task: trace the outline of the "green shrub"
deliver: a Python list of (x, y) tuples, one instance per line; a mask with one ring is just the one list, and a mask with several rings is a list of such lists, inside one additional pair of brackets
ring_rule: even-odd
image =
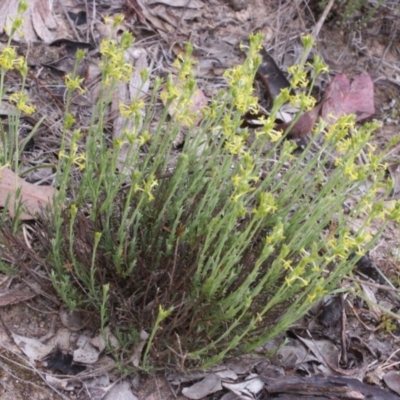
[[(84, 131), (69, 111), (73, 92), (81, 89), (81, 80), (74, 74), (66, 77), (67, 95), (64, 128), (57, 169), (57, 193), (52, 211), (40, 225), (36, 250), (47, 267), (57, 294), (70, 309), (88, 310), (95, 326), (104, 331), (109, 326), (127, 350), (138, 344), (142, 329), (150, 333), (142, 361), (143, 368), (168, 362), (180, 363), (187, 367), (206, 366), (219, 362), (227, 355), (250, 352), (288, 328), (326, 294), (336, 290), (340, 281), (375, 240), (367, 231), (374, 220), (384, 221), (398, 214), (397, 203), (389, 211), (376, 196), (377, 190), (389, 190), (383, 179), (384, 169), (381, 158), (368, 143), (377, 124), (371, 123), (355, 128), (353, 116), (342, 118), (329, 127), (320, 121), (313, 139), (303, 152), (273, 129), (276, 114), (282, 104), (289, 100), (307, 109), (314, 105), (306, 94), (291, 98), (288, 91), (283, 91), (276, 101), (269, 118), (262, 120), (263, 126), (253, 132), (242, 126), (243, 112), (257, 109), (257, 100), (253, 95), (253, 80), (260, 61), (258, 54), (261, 38), (257, 35), (251, 37), (246, 61), (225, 74), (229, 87), (201, 110), (201, 124), (194, 123), (200, 115), (189, 108), (196, 86), (193, 74), (190, 44), (185, 56), (176, 61), (177, 77), (169, 76), (160, 95), (161, 79), (154, 79), (152, 96), (146, 104), (139, 98), (120, 108), (126, 127), (119, 138), (110, 138), (105, 126), (108, 107), (118, 82), (129, 80), (132, 70), (124, 61), (124, 51), (131, 46), (132, 38), (126, 32), (119, 43), (109, 40), (102, 43), (102, 91), (89, 128)], [(175, 149), (174, 142), (182, 127), (186, 128), (186, 139), (180, 152)], [(304, 82), (305, 68), (298, 66), (293, 81)], [(351, 196), (357, 196), (358, 203), (350, 210), (343, 205)], [(161, 96), (166, 103), (160, 116), (154, 117)], [(352, 229), (351, 224), (357, 217), (363, 220), (358, 229)], [(315, 59), (314, 71), (322, 71), (320, 61)], [(312, 144), (324, 138), (316, 153)], [(356, 162), (362, 153), (368, 162), (363, 164)], [(78, 51), (77, 65), (84, 55)], [(141, 72), (144, 82), (148, 74)], [(306, 47), (313, 44), (307, 38)]]

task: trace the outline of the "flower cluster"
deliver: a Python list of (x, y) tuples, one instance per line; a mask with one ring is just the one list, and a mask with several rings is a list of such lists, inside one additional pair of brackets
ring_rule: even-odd
[(119, 43), (112, 39), (103, 40), (100, 45), (100, 52), (102, 55), (102, 60), (100, 63), (100, 67), (103, 73), (103, 80), (105, 85), (108, 86), (112, 81), (121, 82), (126, 82), (130, 79), (133, 69), (132, 64), (125, 62), (125, 52), (133, 43), (133, 38), (131, 34), (125, 31), (122, 35), (121, 39)]
[(250, 157), (246, 156), (247, 161), (240, 165), (238, 172), (232, 177), (232, 181), (234, 190), (234, 192), (231, 198), (233, 202), (237, 202), (244, 196), (254, 190), (254, 182), (258, 182), (259, 176), (254, 174), (254, 167), (252, 163)]
[(302, 65), (298, 64), (295, 64), (295, 65), (288, 67), (287, 71), (290, 75), (290, 80), (292, 88), (303, 88), (308, 87), (309, 83), (309, 81), (307, 77), (307, 72)]
[(12, 22), (11, 27), (7, 26), (6, 25), (5, 30), (11, 39), (15, 34), (17, 31), (22, 37), (24, 32), (21, 29), (21, 28), (23, 24), (23, 20), (22, 16), (28, 8), (28, 2), (25, 0), (20, 0), (18, 3), (17, 14), (15, 18), (10, 18)]
[(63, 158), (67, 159), (70, 163), (71, 164), (76, 164), (79, 168), (80, 170), (84, 170), (86, 165), (86, 154), (83, 152), (78, 153), (78, 141), (80, 137), (81, 139), (82, 134), (80, 130), (75, 130), (72, 135), (72, 139), (70, 147), (69, 154), (66, 153), (65, 150), (60, 150), (59, 155), (59, 159)]
[(261, 58), (258, 52), (261, 47), (262, 36), (259, 34), (250, 35), (249, 42), (248, 55), (246, 61), (242, 64), (226, 71), (224, 74), (225, 79), (226, 79), (231, 90), (232, 99), (237, 110), (243, 113), (250, 111), (256, 113), (258, 110), (258, 100), (256, 96), (253, 96), (254, 89), (253, 84), (255, 74), (261, 62)]
[(146, 194), (147, 194), (149, 202), (154, 200), (154, 195), (152, 194), (152, 190), (156, 187), (158, 186), (158, 182), (153, 175), (150, 175), (147, 180), (147, 181), (144, 182), (143, 186), (138, 185), (140, 184), (135, 184), (135, 192), (141, 191), (142, 192)]
[(20, 64), (20, 60), (23, 59), (22, 57), (18, 58), (17, 55), (15, 48), (11, 47), (7, 47), (1, 52), (0, 57), (0, 67), (5, 70), (11, 70), (15, 68), (16, 66)]
[(141, 100), (134, 100), (130, 105), (124, 104), (122, 101), (119, 105), (119, 110), (121, 115), (125, 118), (131, 118), (135, 119), (136, 116), (141, 115), (140, 113), (143, 109), (145, 105), (144, 101), (140, 99)]
[(71, 90), (72, 91), (78, 90), (80, 94), (86, 93), (85, 92), (86, 90), (81, 86), (83, 82), (84, 79), (77, 76), (73, 78), (70, 74), (67, 74), (65, 77), (65, 82), (67, 89)]
[(164, 104), (168, 104), (170, 114), (173, 115), (174, 120), (184, 127), (192, 127), (198, 120), (199, 114), (204, 110), (198, 110), (195, 104), (196, 100), (196, 96), (202, 95), (197, 87), (193, 71), (193, 67), (195, 63), (192, 57), (192, 53), (193, 49), (191, 44), (186, 44), (186, 55), (179, 55), (176, 59), (173, 64), (177, 71), (175, 79), (170, 75), (165, 82), (164, 89), (161, 93), (160, 96)]
[(9, 98), (10, 102), (14, 103), (17, 106), (18, 110), (19, 110), (29, 115), (35, 112), (35, 110), (36, 110), (34, 106), (28, 104), (29, 99), (26, 93), (22, 92), (16, 92), (12, 94), (11, 94)]

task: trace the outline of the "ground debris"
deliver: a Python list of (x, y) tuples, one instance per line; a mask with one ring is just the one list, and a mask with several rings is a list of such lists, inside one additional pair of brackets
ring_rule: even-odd
[(382, 400), (395, 400), (400, 398), (379, 388), (365, 384), (353, 378), (341, 377), (325, 377), (318, 375), (317, 376), (306, 378), (291, 376), (277, 380), (268, 378), (264, 380), (266, 384), (264, 390), (269, 395), (283, 394), (287, 395), (286, 399), (296, 398), (323, 399), (359, 399)]

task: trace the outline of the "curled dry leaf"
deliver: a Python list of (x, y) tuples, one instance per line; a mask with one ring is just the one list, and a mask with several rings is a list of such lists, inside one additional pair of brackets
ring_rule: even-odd
[(15, 209), (16, 195), (19, 188), (20, 190), (20, 199), (26, 210), (19, 215), (19, 218), (23, 220), (30, 220), (34, 219), (34, 214), (38, 213), (48, 206), (52, 207), (53, 197), (57, 190), (50, 186), (40, 186), (29, 183), (18, 177), (13, 171), (8, 168), (4, 168), (0, 170), (0, 207), (4, 207), (7, 206), (10, 217), (15, 217)]

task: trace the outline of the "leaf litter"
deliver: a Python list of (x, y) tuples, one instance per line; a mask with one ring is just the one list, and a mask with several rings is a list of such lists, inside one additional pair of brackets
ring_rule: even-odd
[(51, 186), (40, 186), (29, 183), (20, 178), (9, 168), (2, 168), (0, 171), (0, 207), (7, 207), (8, 212), (11, 217), (15, 217), (17, 200), (23, 205), (26, 211), (22, 211), (18, 215), (21, 220), (30, 220), (35, 219), (35, 214), (39, 214), (45, 210), (47, 206), (52, 206), (53, 197), (57, 191)]
[[(358, 275), (366, 301), (357, 297), (351, 298), (329, 310), (327, 304), (320, 304), (320, 312), (327, 308), (323, 325), (316, 314), (311, 314), (298, 323), (294, 334), (290, 332), (269, 348), (268, 357), (261, 356), (268, 345), (244, 368), (247, 362), (240, 358), (224, 371), (202, 371), (188, 380), (188, 373), (170, 379), (171, 385), (191, 396), (208, 396), (218, 388), (223, 387), (216, 394), (225, 398), (259, 398), (263, 394), (273, 398), (287, 392), (287, 398), (298, 398), (306, 391), (314, 393), (314, 399), (322, 393), (334, 396), (354, 396), (346, 398), (398, 398), (392, 394), (349, 378), (352, 374), (360, 379), (369, 377), (372, 383), (382, 385), (382, 379), (389, 388), (398, 393), (397, 353), (393, 350), (397, 336), (380, 331), (365, 331), (369, 327), (379, 326), (380, 312), (374, 304), (384, 302), (395, 313), (399, 307), (397, 295), (390, 297), (385, 287), (374, 278)], [(125, 29), (132, 29), (142, 41), (139, 48), (134, 46), (133, 51), (139, 50), (141, 56), (131, 61), (156, 73), (162, 71), (162, 62), (170, 63), (172, 53), (179, 54), (183, 48), (183, 42), (189, 38), (194, 44), (194, 54), (199, 61), (197, 80), (202, 94), (207, 97), (223, 85), (221, 74), (240, 60), (235, 46), (246, 39), (249, 32), (260, 30), (266, 34), (268, 50), (283, 70), (298, 61), (301, 49), (297, 40), (287, 40), (288, 32), (304, 32), (305, 25), (313, 23), (308, 13), (303, 14), (289, 2), (278, 9), (272, 4), (250, 1), (245, 4), (215, 0), (209, 3), (198, 1), (161, 1), (127, 0), (126, 5), (132, 17), (131, 26), (125, 25)], [(341, 70), (333, 63), (333, 79), (316, 83), (327, 100), (317, 113), (327, 120), (355, 111), (359, 121), (374, 115), (374, 95), (377, 91), (369, 74), (364, 72), (349, 79), (351, 71), (364, 70), (351, 65), (350, 57), (335, 57), (342, 60)], [(25, 35), (28, 40), (40, 39), (47, 43), (66, 37), (76, 39), (90, 29), (101, 38), (106, 35), (105, 27), (88, 19), (85, 24), (70, 26), (66, 21), (60, 8), (48, 18), (52, 10), (43, 2), (36, 0), (25, 26)], [(2, 168), (7, 177), (0, 194), (14, 199), (18, 186), (24, 195), (23, 200), (28, 212), (22, 216), (31, 219), (32, 215), (51, 205), (50, 200), (55, 189), (51, 187), (33, 185), (19, 178), (10, 170)], [(77, 380), (47, 375), (46, 380), (65, 390), (82, 389), (78, 398), (104, 398), (111, 385), (105, 375), (116, 366), (101, 355), (94, 365), (104, 362), (104, 367), (98, 367), (98, 378), (90, 378), (85, 374)], [(69, 341), (62, 349), (72, 354), (73, 349), (90, 348), (89, 355), (83, 356), (93, 361), (102, 351), (92, 333), (83, 327), (77, 333), (72, 345)], [(15, 340), (29, 354), (28, 358), (38, 361), (43, 353), (54, 350), (57, 341), (43, 343), (26, 335), (14, 334)], [(334, 31), (327, 23), (326, 32), (323, 26), (320, 35), (321, 47), (341, 51), (340, 38), (336, 42), (331, 37)], [(378, 250), (385, 246), (380, 242), (372, 253), (378, 261), (373, 263), (383, 275), (392, 276), (396, 274), (397, 265), (393, 263), (391, 268), (385, 265)], [(137, 89), (141, 83), (134, 77), (129, 86), (120, 91), (126, 102), (138, 96), (146, 96), (148, 87), (139, 95)], [(60, 69), (41, 65), (31, 66), (42, 69), (62, 85), (61, 74), (71, 68), (71, 63)], [(347, 350), (348, 370), (344, 370), (342, 355), (337, 351), (344, 346), (336, 340), (346, 331), (350, 343)], [(12, 2), (6, 0), (1, 7), (0, 29), (4, 26), (6, 19), (13, 15)], [(147, 39), (143, 32), (151, 32), (163, 40), (161, 58), (155, 60), (155, 46), (160, 46), (160, 40)], [(60, 111), (46, 104), (42, 111), (55, 121), (61, 116)], [(127, 399), (134, 398), (130, 387), (125, 382), (114, 386), (122, 394), (127, 388)], [(314, 374), (318, 369), (328, 375), (333, 374), (332, 367), (335, 374), (346, 372), (344, 377), (320, 377)], [(51, 133), (55, 138), (59, 134), (57, 123), (49, 124)], [(396, 174), (395, 166), (399, 163), (397, 152), (392, 160), (392, 175)], [(158, 382), (153, 388), (154, 398), (168, 398), (169, 394), (156, 395)], [(120, 121), (114, 120), (114, 134), (117, 138)], [(306, 378), (289, 377), (292, 373), (307, 374)], [(342, 316), (345, 312), (350, 325), (346, 329)], [(132, 357), (131, 362), (138, 363), (139, 349)], [(75, 12), (83, 10), (72, 1), (71, 6)], [(88, 108), (95, 102), (95, 98), (85, 100)], [(386, 240), (398, 246), (390, 233)], [(390, 64), (381, 67), (390, 75)], [(394, 255), (385, 248), (385, 257), (389, 258)], [(114, 3), (108, 11), (112, 14), (117, 8)], [(96, 55), (89, 52), (92, 62), (96, 63)], [(50, 135), (41, 137), (43, 143), (50, 140)], [(12, 288), (9, 292), (9, 305), (12, 301)], [(88, 111), (81, 109), (82, 120)], [(357, 55), (361, 59), (368, 59), (368, 55)], [(365, 318), (369, 325), (360, 325)], [(346, 279), (343, 285), (349, 285), (351, 281)], [(289, 339), (290, 346), (282, 346)], [(82, 346), (76, 346), (80, 337)], [(335, 309), (340, 310), (338, 320)], [(399, 322), (394, 321), (396, 331)], [(158, 70), (154, 72), (154, 61)], [(10, 209), (11, 216), (16, 210)], [(153, 66), (149, 68), (149, 58)], [(383, 142), (390, 140), (382, 137)], [(55, 19), (58, 25), (54, 28)]]

